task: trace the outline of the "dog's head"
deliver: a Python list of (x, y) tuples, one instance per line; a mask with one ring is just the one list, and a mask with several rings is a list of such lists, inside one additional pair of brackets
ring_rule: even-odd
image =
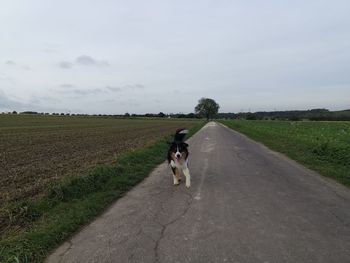
[(178, 160), (182, 159), (186, 159), (188, 155), (188, 149), (187, 149), (189, 145), (187, 143), (183, 142), (172, 142), (170, 146), (170, 151), (171, 155), (174, 160), (176, 159)]

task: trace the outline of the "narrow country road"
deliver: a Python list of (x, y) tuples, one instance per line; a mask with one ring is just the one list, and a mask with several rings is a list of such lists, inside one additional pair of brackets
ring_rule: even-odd
[(259, 263), (302, 262), (322, 262), (333, 263), (350, 262), (350, 193), (349, 189), (306, 169), (302, 166), (219, 124), (211, 122), (190, 139), (190, 161), (189, 165), (192, 176), (192, 188), (186, 189), (183, 183), (179, 186), (172, 186), (172, 178), (170, 168), (165, 163), (156, 168), (150, 176), (117, 202), (101, 216), (60, 247), (48, 258), (46, 262), (122, 262), (182, 262), (255, 262)]

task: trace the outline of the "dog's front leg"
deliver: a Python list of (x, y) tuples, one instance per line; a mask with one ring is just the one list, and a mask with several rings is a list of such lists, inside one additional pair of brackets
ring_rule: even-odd
[(179, 183), (179, 172), (177, 168), (173, 168), (172, 171), (173, 169), (173, 179), (174, 185), (178, 185)]
[(186, 186), (188, 189), (191, 185), (191, 178), (190, 173), (188, 168), (187, 167), (183, 169), (183, 172), (186, 178)]
[(179, 183), (179, 182), (176, 176), (173, 174), (173, 183), (174, 185), (178, 185)]
[(179, 172), (177, 167), (176, 169), (176, 166), (173, 160), (171, 160), (170, 165), (172, 171), (173, 177), (173, 183), (174, 185), (178, 185), (179, 183)]

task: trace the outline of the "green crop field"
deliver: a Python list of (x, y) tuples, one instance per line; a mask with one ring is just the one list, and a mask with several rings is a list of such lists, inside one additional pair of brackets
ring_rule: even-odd
[(253, 139), (261, 142), (272, 149), (282, 153), (312, 169), (317, 171), (321, 174), (335, 179), (341, 183), (350, 186), (350, 122), (314, 122), (306, 121), (300, 122), (278, 121), (258, 121), (236, 120), (222, 120), (221, 123)]
[(68, 237), (82, 225), (101, 212), (109, 204), (148, 175), (154, 166), (166, 159), (167, 141), (177, 128), (186, 127), (193, 133), (202, 126), (203, 122), (196, 120), (164, 119), (124, 119), (92, 117), (25, 115), (0, 115), (0, 258), (0, 262), (41, 262), (52, 248)]

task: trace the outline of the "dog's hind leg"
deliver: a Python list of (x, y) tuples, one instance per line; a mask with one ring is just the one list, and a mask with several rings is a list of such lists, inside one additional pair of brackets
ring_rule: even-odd
[(190, 173), (188, 168), (187, 167), (183, 169), (183, 172), (186, 178), (186, 186), (188, 189), (191, 185), (191, 178)]

